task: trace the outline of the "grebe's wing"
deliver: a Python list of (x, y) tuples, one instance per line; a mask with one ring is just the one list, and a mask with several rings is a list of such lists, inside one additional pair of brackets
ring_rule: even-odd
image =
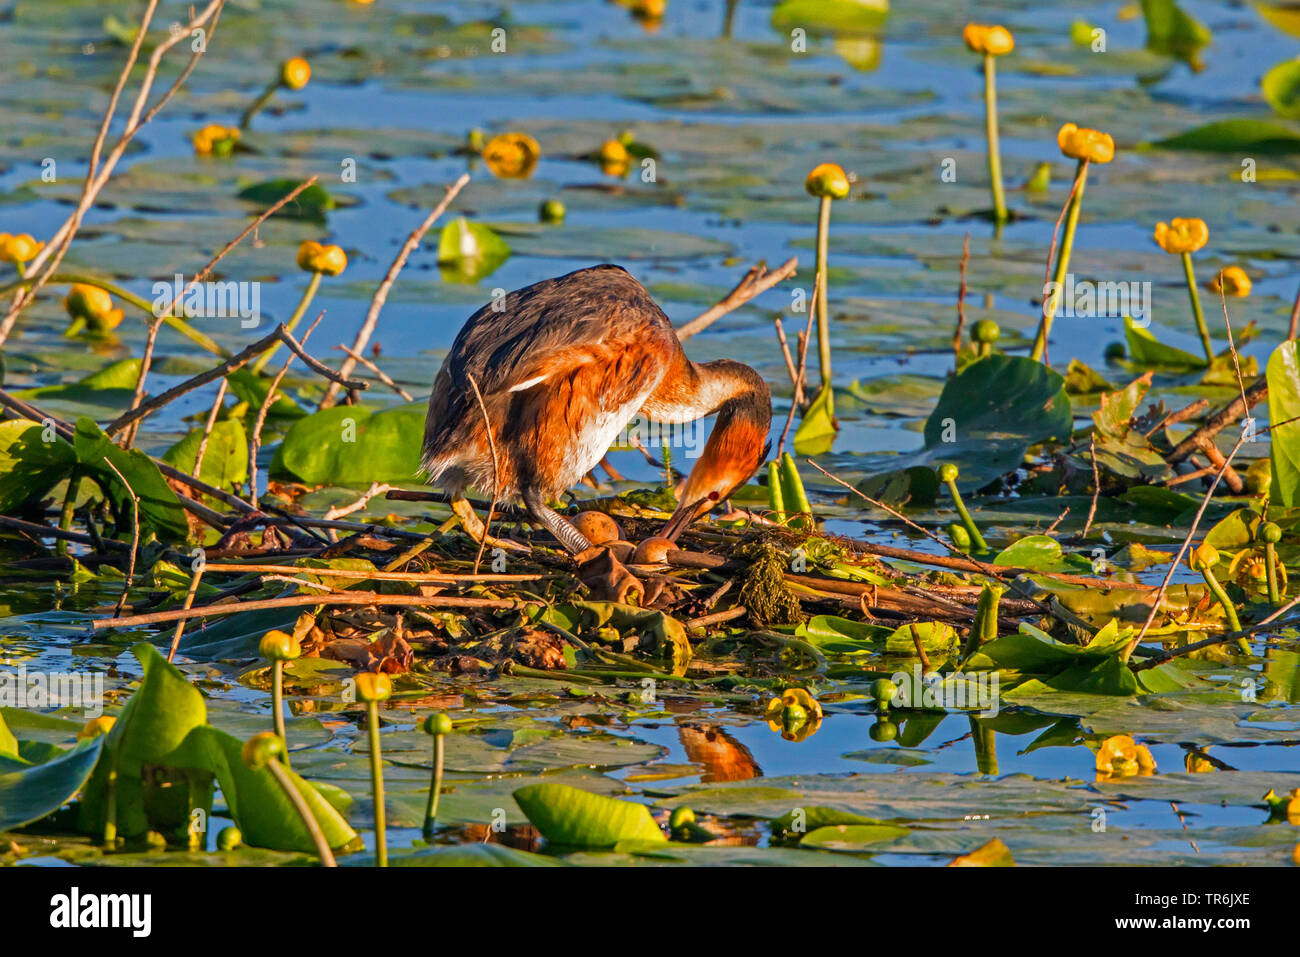
[(605, 358), (611, 351), (639, 345), (659, 366), (676, 344), (670, 321), (639, 282), (618, 266), (597, 266), (527, 286), (483, 307), (466, 322), (443, 365), (447, 385), (454, 391), (470, 388), (468, 378), (471, 374), (485, 397), (527, 391), (556, 375)]

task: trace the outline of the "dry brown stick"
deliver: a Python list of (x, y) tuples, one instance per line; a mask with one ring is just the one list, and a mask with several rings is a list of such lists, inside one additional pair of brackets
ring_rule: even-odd
[(727, 622), (742, 617), (748, 613), (744, 606), (734, 606), (732, 608), (708, 614), (685, 622), (685, 626), (689, 630), (706, 627)]
[(994, 570), (994, 566), (968, 557), (937, 535), (903, 515), (886, 504), (870, 497), (855, 487), (834, 475), (809, 458), (804, 460), (836, 483), (857, 495), (872, 505), (885, 511), (939, 544), (950, 553), (961, 556), (974, 565), (975, 569), (1000, 580), (1002, 576)]
[(1100, 480), (1096, 456), (1095, 439), (1095, 432), (1090, 437), (1090, 450), (1091, 464), (1094, 481), (1094, 492), (1084, 526), (1080, 534), (1080, 540), (1086, 539), (1096, 512), (1100, 490)]
[(125, 543), (110, 539), (98, 543), (92, 536), (83, 533), (60, 529), (56, 527), (6, 516), (0, 515), (0, 527), (7, 528), (37, 538), (49, 537), (92, 546), (102, 545), (108, 547), (124, 549), (128, 547)]
[(103, 461), (113, 472), (125, 488), (132, 505), (132, 534), (130, 549), (122, 594), (116, 603), (114, 617), (120, 616), (126, 604), (134, 578), (140, 535), (139, 510), (139, 499), (131, 485), (109, 458), (105, 457)]
[[(364, 321), (351, 347), (353, 353), (362, 353), (375, 329), (389, 292), (398, 275), (411, 255), (418, 247), (424, 235), (444, 212), (470, 179), (469, 174), (465, 173), (446, 189), (443, 198), (424, 220), (412, 231), (377, 288)], [(336, 384), (331, 384), (321, 402), (319, 408), (333, 407), (340, 387)], [(349, 356), (341, 365), (339, 375), (343, 379), (350, 375), (356, 362)]]
[[(301, 183), (280, 200), (269, 207), (248, 225), (240, 234), (230, 241), (209, 260), (176, 295), (166, 308), (158, 311), (149, 326), (145, 348), (131, 406), (132, 411), (140, 406), (144, 398), (146, 381), (151, 368), (157, 337), (166, 318), (175, 314), (178, 306), (188, 292), (198, 286), (224, 257), (277, 212), (318, 180), (318, 176), (313, 176)], [(126, 436), (125, 445), (129, 448), (133, 443), (138, 427), (133, 425)]]
[(342, 351), (355, 361), (363, 366), (378, 378), (381, 383), (389, 387), (407, 402), (414, 401), (413, 397), (374, 362), (346, 346), (340, 344), (334, 348)]
[[(134, 421), (147, 415), (166, 405), (178, 397), (241, 368), (272, 344), (278, 341), (283, 343), (296, 353), (312, 371), (333, 381), (337, 379), (336, 373), (305, 353), (301, 346), (280, 323), (271, 333), (216, 366), (177, 385), (120, 416), (105, 428), (110, 435), (119, 432)], [(367, 389), (369, 384), (361, 380), (343, 380), (343, 385), (350, 389)]]
[(798, 359), (797, 370), (794, 377), (794, 387), (790, 406), (777, 449), (777, 457), (779, 460), (784, 451), (784, 446), (790, 431), (796, 409), (804, 408), (804, 388), (807, 372), (807, 357), (819, 289), (818, 282), (820, 277), (815, 277), (812, 298), (810, 303), (808, 320), (805, 329), (798, 334)]
[(798, 383), (795, 365), (783, 327), (783, 316), (777, 315), (773, 321), (778, 341), (791, 383), (792, 389), (796, 387)]
[(677, 328), (678, 340), (685, 340), (699, 333), (723, 316), (748, 302), (785, 279), (795, 274), (798, 264), (797, 257), (792, 257), (776, 269), (768, 273), (761, 262), (750, 269), (735, 287), (717, 303), (695, 318)]
[[(193, 572), (192, 579), (181, 609), (187, 610), (191, 608), (203, 575), (205, 567), (201, 562)], [(185, 619), (178, 619), (167, 658), (168, 663), (172, 662), (180, 644), (186, 621)]]
[(1177, 445), (1165, 459), (1171, 464), (1176, 464), (1201, 449), (1201, 441), (1212, 438), (1228, 425), (1236, 421), (1251, 408), (1268, 395), (1267, 376), (1261, 376), (1250, 386), (1244, 390), (1244, 400), (1240, 395), (1209, 417), (1203, 425)]
[(202, 464), (204, 459), (211, 434), (215, 426), (218, 415), (221, 411), (228, 386), (228, 380), (223, 377), (219, 383), (216, 397), (205, 423), (205, 427), (196, 454), (195, 463), (191, 473), (196, 478), (200, 477)]
[(922, 674), (924, 675), (928, 673), (932, 670), (930, 662), (924, 648), (916, 623), (912, 622), (909, 626), (915, 649), (922, 666)]
[[(259, 409), (250, 441), (249, 454), (249, 501), (256, 509), (258, 505), (257, 480), (258, 471), (257, 458), (261, 442), (261, 432), (270, 408), (274, 401), (279, 387), (296, 355), (291, 353), (271, 383)], [(302, 340), (304, 344), (323, 318), (324, 312), (322, 309), (305, 333)]]
[(483, 419), (492, 460), (493, 472), (493, 496), (487, 514), (483, 535), (480, 541), (473, 568), (473, 572), (477, 574), (490, 532), (491, 524), (494, 518), (495, 507), (500, 495), (500, 482), (498, 456), (490, 418), (475, 377), (467, 372), (467, 377), (474, 391)]
[[(172, 85), (146, 113), (145, 108), (163, 56), (195, 30), (209, 24), (208, 43), (215, 30), (225, 0), (211, 0), (208, 6), (186, 25), (161, 41), (152, 52), (129, 118), (121, 135), (100, 168), (92, 156), (96, 171), (88, 176), (78, 204), (65, 222), (28, 266), (23, 278), (35, 278), (32, 283), (20, 288), (0, 325), (0, 346), (5, 342), (21, 312), (55, 273), (84, 218), (129, 145), (141, 128), (150, 122), (182, 86), (207, 48), (207, 42), (194, 50), (189, 62)], [(128, 76), (136, 62), (150, 20), (145, 18), (123, 71), (123, 77)], [(150, 0), (146, 13), (150, 19), (156, 7), (154, 0)], [(110, 112), (105, 118), (105, 125), (111, 124), (113, 116)], [(115, 97), (110, 102), (115, 112), (117, 101)]]
[(351, 503), (345, 506), (329, 508), (323, 517), (328, 520), (340, 519), (366, 507), (371, 499), (390, 490), (390, 485), (373, 481), (369, 488), (364, 493)]
[(962, 258), (960, 264), (960, 277), (957, 304), (957, 323), (953, 339), (953, 346), (955, 362), (959, 361), (964, 329), (966, 323), (965, 306), (965, 299), (967, 292), (967, 271), (970, 253), (970, 232), (968, 231), (964, 236)]
[(562, 573), (502, 574), (463, 574), (439, 572), (396, 572), (327, 568), (269, 563), (208, 562), (205, 570), (212, 572), (262, 574), (313, 574), (329, 579), (390, 581), (441, 584), (480, 583), (513, 583), (537, 581), (557, 577)]
[(1203, 397), (1178, 410), (1167, 414), (1154, 426), (1144, 434), (1144, 438), (1149, 438), (1158, 430), (1181, 422), (1198, 415), (1209, 406), (1209, 401)]
[[(117, 109), (121, 94), (135, 65), (138, 61), (144, 38), (157, 8), (158, 0), (149, 0), (142, 17), (141, 23), (114, 88), (91, 150), (86, 178), (81, 199), (84, 203), (94, 184), (107, 134)], [(45, 246), (33, 259), (24, 272), (24, 278), (35, 276), (63, 239), (74, 222), (75, 214), (70, 216)], [(9, 310), (0, 325), (0, 346), (6, 341), (19, 312), (31, 298), (24, 299), (24, 290), (19, 288)]]
[(1224, 472), (1246, 439), (1243, 435), (1236, 443), (1206, 493), (1197, 511), (1190, 529), (1170, 567), (1153, 597), (1151, 610), (1138, 633), (1126, 646), (1122, 654), (1122, 659), (1126, 662), (1140, 643), (1157, 615), (1169, 584), (1175, 572), (1180, 566), (1200, 523), (1202, 517)]
[(328, 595), (292, 595), (279, 598), (248, 601), (233, 601), (223, 604), (193, 607), (188, 609), (174, 609), (133, 616), (94, 620), (91, 624), (95, 631), (111, 628), (123, 628), (166, 623), (200, 617), (214, 617), (250, 611), (261, 611), (304, 606), (368, 606), (429, 607), (492, 610), (517, 608), (522, 604), (516, 599), (488, 599), (473, 597), (451, 596), (386, 595), (369, 592), (344, 592)]

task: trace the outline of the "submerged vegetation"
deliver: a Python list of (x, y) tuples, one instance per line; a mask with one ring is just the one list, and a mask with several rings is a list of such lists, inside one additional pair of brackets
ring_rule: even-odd
[[(23, 76), (0, 94), (16, 134), (1, 141), (0, 544), (5, 564), (0, 640), (0, 862), (380, 865), (1282, 863), (1300, 854), (1300, 641), (1294, 568), (1300, 557), (1300, 378), (1295, 213), (1300, 149), (1293, 62), (1218, 100), (1214, 34), (1172, 0), (1144, 0), (1105, 25), (995, 5), (968, 25), (938, 0), (891, 10), (885, 0), (580, 4), (600, 30), (531, 3), (487, 21), (476, 3), (406, 13), (350, 1), (309, 27), (294, 4), (258, 11), (213, 0), (168, 30), (149, 2), (109, 18), (81, 0), (67, 5), (76, 52), (43, 40), (51, 13), (21, 2), (0, 46)], [(753, 363), (774, 388), (773, 456), (751, 483), (673, 543), (659, 537), (704, 434), (629, 429), (563, 508), (646, 586), (639, 602), (615, 602), (512, 502), (471, 501), (493, 537), (477, 543), (417, 472), (431, 375), (465, 316), (508, 289), (596, 261), (626, 262), (674, 318), (689, 351)], [(1300, 37), (1285, 6), (1262, 5), (1249, 42)], [(938, 74), (932, 88), (890, 78), (893, 55)], [(91, 113), (67, 105), (87, 90), (119, 92)], [(1169, 275), (1169, 254), (1181, 257), (1186, 294)], [(397, 115), (417, 102), (432, 119)]]

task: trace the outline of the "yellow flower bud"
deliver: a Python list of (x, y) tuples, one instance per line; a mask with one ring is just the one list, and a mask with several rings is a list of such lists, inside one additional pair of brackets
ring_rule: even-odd
[(818, 197), (829, 197), (833, 199), (842, 199), (848, 196), (850, 189), (849, 177), (839, 165), (832, 163), (824, 163), (815, 167), (808, 175), (805, 182), (805, 189), (812, 195)]
[(512, 132), (493, 136), (484, 147), (482, 155), (485, 163), (494, 175), (502, 178), (521, 179), (529, 177), (535, 169), (541, 154), (538, 141), (526, 133)]
[(357, 695), (360, 699), (367, 702), (376, 702), (388, 699), (392, 692), (392, 685), (390, 677), (384, 673), (363, 672), (355, 678)]
[(311, 67), (307, 60), (301, 57), (294, 57), (287, 60), (282, 64), (280, 74), (280, 84), (291, 90), (299, 90), (306, 86), (310, 79), (311, 73)]
[(226, 127), (219, 124), (209, 124), (193, 134), (192, 141), (196, 155), (206, 156), (210, 155), (223, 156), (229, 156), (241, 137), (240, 129), (233, 127)]
[(89, 720), (77, 734), (77, 740), (90, 740), (108, 733), (114, 725), (116, 719), (111, 716), (102, 715), (102, 716)]
[(1214, 546), (1206, 542), (1204, 542), (1192, 552), (1189, 563), (1194, 570), (1202, 570), (1211, 568), (1219, 561), (1219, 554)]
[(1203, 220), (1196, 218), (1174, 218), (1169, 223), (1159, 222), (1156, 227), (1153, 236), (1156, 243), (1169, 254), (1195, 253), (1207, 244), (1209, 236), (1208, 226)]
[(29, 261), (44, 248), (45, 243), (36, 241), (30, 234), (16, 234), (0, 233), (0, 260), (16, 264), (24, 264)]
[(326, 245), (313, 241), (305, 241), (300, 246), (297, 256), (297, 265), (305, 271), (325, 274), (331, 276), (336, 276), (343, 272), (347, 265), (346, 253), (338, 245)]
[(81, 319), (92, 331), (103, 332), (114, 330), (122, 321), (124, 316), (123, 310), (114, 308), (111, 295), (106, 291), (96, 286), (78, 283), (71, 286), (68, 294), (63, 301), (66, 310), (73, 319)]
[(301, 656), (301, 645), (297, 637), (281, 630), (276, 629), (267, 632), (261, 639), (259, 643), (259, 652), (263, 658), (273, 661), (284, 661), (296, 659)]
[(1078, 127), (1075, 123), (1065, 123), (1058, 132), (1058, 145), (1064, 155), (1073, 159), (1082, 160), (1086, 159), (1096, 163), (1108, 163), (1114, 158), (1114, 141), (1110, 135), (1091, 129)]
[(1244, 270), (1237, 266), (1229, 266), (1219, 272), (1210, 282), (1210, 290), (1216, 293), (1222, 293), (1229, 296), (1246, 297), (1250, 295), (1253, 283)]
[(1011, 52), (1014, 47), (1014, 36), (1002, 25), (984, 25), (968, 23), (963, 31), (963, 39), (970, 50), (977, 53), (998, 56)]

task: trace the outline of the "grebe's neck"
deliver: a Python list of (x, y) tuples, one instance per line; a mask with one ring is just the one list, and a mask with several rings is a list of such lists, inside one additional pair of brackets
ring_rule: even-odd
[(716, 413), (717, 419), (703, 450), (678, 492), (679, 507), (663, 533), (672, 540), (691, 522), (728, 497), (755, 473), (762, 463), (770, 446), (771, 401), (768, 385), (754, 369), (741, 363), (725, 359), (701, 364), (689, 363), (689, 371), (684, 377), (693, 389), (688, 402), (682, 402), (685, 421)]

